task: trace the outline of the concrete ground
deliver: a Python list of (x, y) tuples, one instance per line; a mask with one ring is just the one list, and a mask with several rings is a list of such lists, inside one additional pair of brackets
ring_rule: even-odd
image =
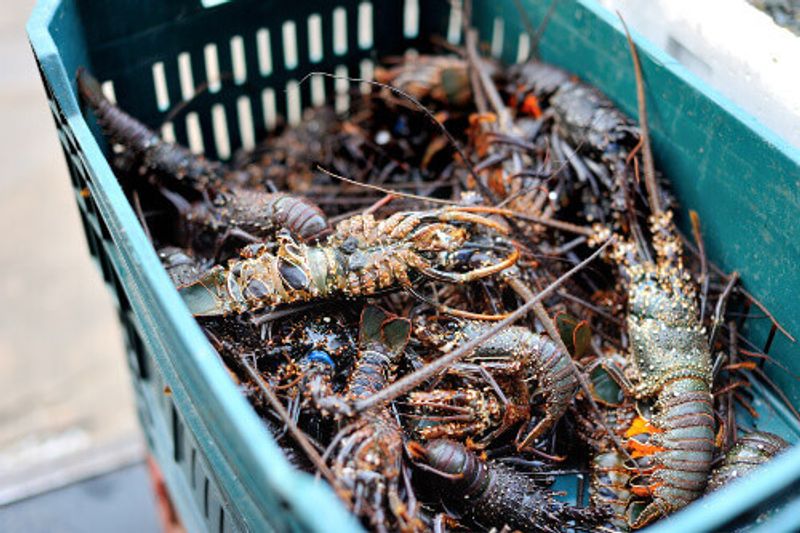
[(5, 1), (0, 12), (0, 156), (3, 167), (0, 178), (0, 339), (0, 504), (141, 459), (143, 452), (123, 350), (123, 342), (110, 297), (88, 253), (64, 161), (24, 28), (34, 0)]
[(139, 533), (156, 532), (160, 530), (155, 503), (148, 476), (147, 468), (144, 463), (138, 463), (113, 472), (73, 484), (66, 487), (29, 498), (0, 509), (0, 531), (36, 533), (80, 533), (90, 531), (113, 531), (117, 533)]

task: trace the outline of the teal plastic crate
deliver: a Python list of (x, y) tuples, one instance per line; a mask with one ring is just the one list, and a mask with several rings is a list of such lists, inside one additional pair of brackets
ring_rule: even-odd
[[(291, 468), (256, 413), (237, 390), (220, 361), (171, 284), (106, 161), (107, 148), (92, 120), (86, 121), (77, 102), (74, 75), (78, 66), (87, 66), (128, 111), (156, 128), (176, 104), (193, 94), (192, 87), (209, 81), (210, 90), (197, 96), (161, 129), (166, 134), (224, 160), (235, 149), (263, 137), (280, 116), (296, 122), (302, 108), (316, 102), (346, 98), (346, 88), (330, 79), (297, 85), (310, 70), (368, 77), (376, 60), (412, 49), (425, 50), (434, 34), (458, 43), (462, 38), (457, 14), (446, 0), (359, 1), (353, 0), (282, 2), (267, 0), (126, 0), (122, 1), (40, 0), (29, 22), (28, 33), (65, 154), (90, 250), (115, 296), (124, 330), (141, 423), (182, 519), (190, 531), (347, 531), (360, 529), (326, 486)], [(725, 269), (739, 271), (747, 288), (760, 297), (791, 333), (800, 334), (800, 314), (795, 311), (792, 297), (800, 288), (798, 269), (800, 242), (800, 154), (682, 68), (673, 59), (634, 35), (642, 56), (656, 161), (672, 182), (685, 214), (689, 208), (699, 211), (710, 258)], [(630, 55), (618, 19), (589, 0), (560, 0), (541, 43), (541, 56), (600, 88), (632, 116), (637, 115)], [(717, 531), (748, 524), (757, 529), (756, 517), (764, 510), (784, 506), (765, 526), (771, 531), (796, 529), (800, 523), (796, 497), (800, 491), (800, 448), (795, 448), (751, 478), (696, 503), (652, 530)], [(474, 0), (473, 18), (490, 50), (507, 62), (517, 61), (530, 46), (514, 0)], [(800, 375), (800, 347), (769, 328), (769, 321), (752, 318), (743, 325), (751, 342)], [(796, 443), (800, 431), (797, 425), (769, 391), (756, 384), (757, 428), (774, 431)], [(800, 386), (795, 378), (768, 365), (766, 370), (796, 404), (800, 404)], [(520, 0), (534, 24), (542, 19), (549, 3)], [(562, 481), (574, 495), (575, 480)]]

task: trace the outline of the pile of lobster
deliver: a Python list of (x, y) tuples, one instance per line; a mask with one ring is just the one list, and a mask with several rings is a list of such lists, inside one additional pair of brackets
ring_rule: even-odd
[[(368, 94), (353, 93), (350, 112), (338, 116), (329, 106), (307, 110), (302, 123), (268, 138), (252, 152), (238, 154), (231, 163), (216, 162), (169, 143), (108, 100), (87, 72), (78, 72), (79, 93), (114, 148), (112, 163), (171, 279), (231, 373), (298, 468), (321, 474), (351, 511), (376, 531), (485, 529), (535, 531), (638, 529), (670, 514), (779, 453), (789, 445), (776, 435), (755, 431), (748, 384), (766, 358), (737, 329), (753, 300), (736, 281), (706, 262), (696, 216), (693, 244), (673, 225), (673, 200), (654, 168), (645, 124), (640, 128), (598, 91), (558, 68), (535, 60), (507, 68), (480, 55), (471, 32), (460, 55), (426, 55), (386, 60)], [(553, 484), (582, 494), (586, 477), (590, 497), (569, 501)]]

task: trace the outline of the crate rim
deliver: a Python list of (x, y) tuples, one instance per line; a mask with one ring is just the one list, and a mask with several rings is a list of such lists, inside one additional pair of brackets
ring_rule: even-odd
[[(308, 494), (322, 494), (336, 504), (328, 509), (335, 515), (323, 517), (319, 503), (308, 497), (305, 502), (292, 501), (308, 526), (320, 530), (331, 530), (334, 523), (343, 530), (361, 530), (360, 526), (338, 501), (329, 489), (314, 482), (310, 475), (291, 467), (253, 409), (235, 387), (213, 349), (170, 281), (82, 114), (72, 89), (72, 77), (67, 72), (50, 31), (50, 26), (59, 7), (65, 0), (37, 0), (26, 25), (29, 41), (43, 74), (56, 90), (53, 95), (84, 154), (80, 154), (83, 163), (94, 172), (93, 179), (109, 198), (94, 194), (102, 213), (117, 224), (134, 249), (141, 253), (141, 270), (154, 291), (152, 295), (176, 326), (175, 336), (193, 357), (191, 361), (177, 360), (174, 370), (189, 381), (213, 392), (213, 403), (203, 405), (218, 418), (227, 418), (232, 423), (225, 425), (247, 444), (247, 459), (257, 464), (263, 477), (252, 478), (257, 486), (244, 488), (249, 493), (267, 489), (285, 496), (296, 488)], [(689, 86), (700, 91), (712, 102), (800, 167), (800, 151), (776, 133), (697, 76), (631, 27), (630, 34), (639, 52)], [(740, 515), (758, 502), (746, 501), (745, 492), (725, 489), (706, 497), (667, 519), (651, 527), (647, 531), (666, 531), (681, 527), (688, 531), (710, 530)], [(731, 487), (742, 488), (746, 482), (760, 494), (763, 501), (787, 488), (800, 474), (800, 443), (764, 467), (762, 472), (773, 474), (773, 479), (761, 475), (737, 481)], [(573, 0), (579, 5), (624, 35), (624, 28), (619, 18), (594, 0)], [(222, 441), (220, 431), (205, 427), (218, 447)], [(711, 521), (706, 511), (710, 504), (717, 512)], [(534, 0), (522, 0), (523, 5), (533, 4)], [(124, 257), (126, 263), (134, 258)]]

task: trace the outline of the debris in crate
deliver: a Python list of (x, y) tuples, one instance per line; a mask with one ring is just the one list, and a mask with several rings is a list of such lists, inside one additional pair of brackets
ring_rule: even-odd
[[(780, 437), (757, 432), (749, 385), (755, 375), (780, 395), (760, 368), (770, 358), (747, 341), (738, 328), (753, 305), (770, 315), (738, 282), (707, 261), (696, 214), (692, 241), (676, 230), (667, 180), (654, 170), (645, 120), (640, 127), (597, 90), (555, 66), (535, 61), (509, 67), (481, 57), (474, 30), (458, 53), (386, 59), (367, 95), (353, 92), (349, 112), (340, 114), (325, 106), (307, 110), (299, 126), (285, 126), (248, 153), (240, 152), (229, 163), (214, 161), (167, 142), (104, 97), (97, 82), (85, 71), (78, 71), (79, 92), (114, 148), (112, 163), (174, 284), (240, 387), (296, 467), (321, 475), (365, 526), (378, 532), (483, 529), (541, 531), (638, 529), (676, 511), (745, 470), (753, 469), (786, 447)], [(590, 480), (569, 494), (557, 488), (577, 479)]]

